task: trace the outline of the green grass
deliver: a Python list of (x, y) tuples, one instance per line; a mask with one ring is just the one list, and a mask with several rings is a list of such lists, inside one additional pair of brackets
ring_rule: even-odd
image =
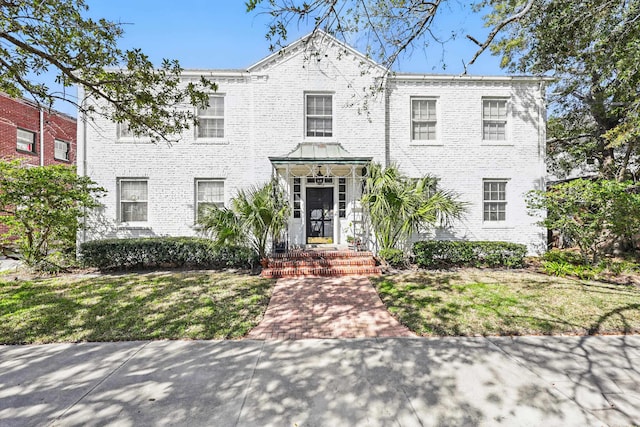
[(144, 340), (159, 339), (225, 339), (242, 337), (261, 320), (268, 304), (274, 281), (237, 273), (203, 272), (162, 272), (143, 274), (109, 275), (80, 278), (63, 277), (59, 278), (10, 281), (0, 275), (0, 344), (50, 343), (56, 342)]
[(450, 272), (417, 272), (371, 279), (390, 312), (413, 331), (421, 336), (564, 334), (640, 333), (640, 286), (632, 284), (628, 285), (554, 277), (521, 271), (503, 271), (464, 269)]

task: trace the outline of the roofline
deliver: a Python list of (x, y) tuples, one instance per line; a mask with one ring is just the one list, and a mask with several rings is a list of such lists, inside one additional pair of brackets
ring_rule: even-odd
[(236, 69), (238, 70), (210, 69), (186, 69), (182, 71), (181, 75), (192, 77), (192, 76), (217, 77), (243, 77), (248, 76), (250, 72), (248, 70)]
[(21, 97), (14, 97), (4, 92), (0, 92), (0, 96), (7, 98), (20, 103), (25, 104), (33, 108), (37, 109), (41, 109), (47, 114), (60, 116), (77, 122), (77, 117), (72, 116), (66, 113), (59, 111), (55, 109), (46, 107), (45, 105), (41, 105), (34, 101)]
[(277, 156), (277, 157), (272, 156), (268, 157), (272, 164), (276, 165), (297, 164), (367, 164), (372, 161), (373, 157), (359, 157), (337, 158), (319, 158), (307, 157), (303, 158), (301, 157), (293, 158)]
[(300, 44), (305, 43), (312, 37), (317, 34), (330, 39), (351, 53), (370, 63), (375, 67), (381, 70), (385, 70), (384, 68), (372, 59), (349, 45), (337, 39), (337, 38), (321, 29), (318, 28), (303, 36), (294, 42), (282, 48), (248, 67), (248, 71), (250, 72), (255, 69), (260, 67), (264, 64), (269, 62), (283, 51), (297, 47)]
[(455, 80), (486, 81), (498, 81), (511, 82), (515, 81), (532, 82), (552, 82), (557, 80), (556, 78), (545, 76), (497, 76), (475, 75), (458, 75), (436, 74), (411, 74), (393, 73), (388, 76), (390, 81), (400, 81), (404, 80), (409, 81), (428, 80), (451, 81)]

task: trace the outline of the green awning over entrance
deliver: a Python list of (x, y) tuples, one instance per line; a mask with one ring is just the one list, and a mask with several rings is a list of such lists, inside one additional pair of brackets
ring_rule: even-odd
[(300, 143), (296, 148), (285, 156), (278, 157), (270, 155), (269, 159), (273, 165), (300, 164), (337, 164), (364, 165), (371, 162), (372, 157), (362, 157), (354, 156), (346, 150), (338, 143)]

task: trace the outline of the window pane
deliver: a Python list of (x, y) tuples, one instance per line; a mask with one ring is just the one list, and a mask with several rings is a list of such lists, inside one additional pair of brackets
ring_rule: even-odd
[(224, 181), (197, 181), (197, 192), (198, 202), (204, 202), (217, 203), (224, 202)]
[(35, 150), (35, 143), (36, 133), (20, 129), (17, 129), (17, 149), (25, 151), (34, 152)]
[(121, 200), (126, 201), (147, 201), (147, 181), (121, 181)]
[(224, 117), (224, 97), (220, 96), (213, 96), (209, 98), (209, 107), (205, 108), (199, 110), (199, 116), (208, 117), (215, 116), (220, 117)]
[(211, 119), (199, 118), (198, 137), (203, 137), (220, 138), (224, 137), (224, 119)]
[(412, 100), (412, 118), (420, 120), (436, 120), (436, 100)]
[(125, 222), (143, 221), (147, 221), (147, 202), (122, 202), (121, 208), (122, 212), (122, 221)]
[(69, 144), (66, 142), (58, 140), (55, 140), (55, 144), (54, 157), (57, 159), (65, 160), (69, 160), (68, 153)]

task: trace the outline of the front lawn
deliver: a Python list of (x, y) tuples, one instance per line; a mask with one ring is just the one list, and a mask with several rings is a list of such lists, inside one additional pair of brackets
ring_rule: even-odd
[(50, 343), (55, 342), (145, 340), (156, 339), (225, 339), (242, 337), (261, 320), (268, 304), (274, 281), (237, 273), (209, 272), (159, 272), (143, 274), (108, 275), (79, 278), (66, 277), (29, 280), (9, 280), (7, 276), (0, 275), (0, 344)]
[(418, 335), (429, 336), (473, 335), (575, 334), (640, 333), (640, 287), (636, 284), (623, 285), (548, 276), (531, 272), (470, 269), (462, 269), (448, 272), (414, 272), (371, 279), (375, 287), (391, 313)]

